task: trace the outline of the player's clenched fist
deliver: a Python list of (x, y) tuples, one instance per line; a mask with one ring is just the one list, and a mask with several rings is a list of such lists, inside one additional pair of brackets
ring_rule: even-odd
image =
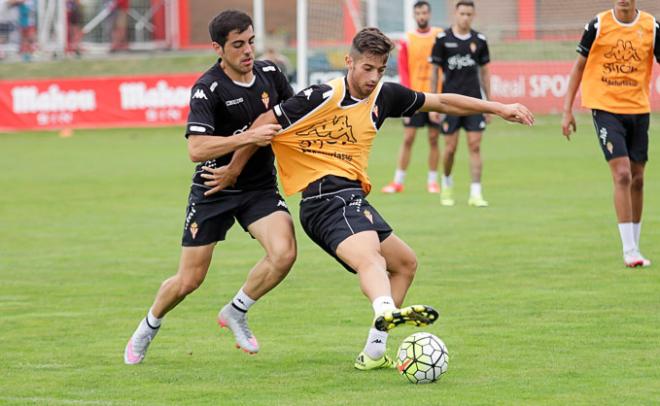
[(260, 126), (245, 132), (244, 135), (250, 137), (250, 142), (259, 146), (264, 146), (269, 145), (273, 137), (280, 131), (282, 127), (278, 124), (265, 124), (267, 125)]

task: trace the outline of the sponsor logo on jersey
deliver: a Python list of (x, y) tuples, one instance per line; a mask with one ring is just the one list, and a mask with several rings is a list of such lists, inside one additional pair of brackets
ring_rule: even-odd
[(264, 105), (265, 109), (267, 109), (269, 108), (269, 104), (270, 98), (269, 100), (269, 95), (265, 90), (261, 95), (261, 100)]
[(215, 81), (211, 84), (210, 89), (210, 91), (213, 92), (218, 85), (217, 81)]
[(265, 72), (273, 71), (274, 72), (276, 71), (276, 67), (274, 66), (264, 66), (266, 67), (262, 67), (262, 71)]
[(227, 107), (242, 103), (244, 102), (244, 100), (241, 96), (241, 98), (229, 100), (225, 102), (225, 103)]
[(640, 63), (641, 59), (637, 51), (633, 46), (631, 41), (625, 41), (618, 39), (616, 46), (612, 47), (609, 52), (603, 55), (607, 60), (603, 65), (603, 76), (602, 80), (609, 85), (618, 87), (623, 86), (633, 87), (638, 85), (637, 81), (633, 79), (624, 77), (610, 78), (604, 75), (612, 74), (613, 75), (629, 74), (638, 71), (638, 67), (634, 66)]
[(207, 96), (206, 95), (202, 89), (197, 89), (194, 93), (192, 97), (194, 99), (203, 99), (208, 100)]
[(470, 54), (462, 56), (460, 55), (455, 55), (447, 59), (448, 65), (449, 70), (460, 70), (464, 68), (471, 67), (476, 65), (476, 63)]
[(331, 144), (335, 144), (339, 142), (343, 145), (349, 143), (356, 143), (357, 141), (352, 131), (352, 127), (349, 123), (346, 115), (332, 117), (332, 119), (328, 119), (320, 123), (309, 126), (295, 133), (297, 136), (314, 138), (315, 139), (300, 141), (308, 148), (313, 144), (318, 143), (321, 149), (324, 143)]
[(445, 45), (446, 48), (458, 48), (458, 44), (453, 42), (446, 42)]
[(285, 201), (283, 200), (279, 200), (276, 207), (281, 207), (288, 208), (288, 207)]

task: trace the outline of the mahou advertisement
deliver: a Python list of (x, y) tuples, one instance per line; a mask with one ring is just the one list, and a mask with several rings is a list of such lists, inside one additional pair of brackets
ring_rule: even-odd
[(183, 124), (187, 118), (190, 89), (198, 76), (193, 74), (172, 75), (117, 77), (90, 77), (75, 79), (32, 80), (20, 81), (0, 81), (0, 131), (72, 128), (99, 128)]
[[(191, 87), (199, 74), (116, 77), (90, 77), (71, 79), (0, 81), (0, 131), (76, 128), (97, 128), (172, 125), (183, 125), (187, 118)], [(506, 103), (519, 102), (525, 104), (536, 114), (549, 114), (560, 113), (568, 86), (568, 78), (572, 65), (571, 61), (554, 62), (550, 61), (536, 62), (513, 61), (491, 63), (491, 98)], [(656, 65), (650, 85), (649, 93), (652, 111), (660, 111), (660, 79), (659, 70)], [(339, 76), (343, 72), (325, 72), (323, 76)], [(576, 110), (580, 109), (579, 95), (574, 105)], [(312, 78), (320, 75), (313, 73)]]

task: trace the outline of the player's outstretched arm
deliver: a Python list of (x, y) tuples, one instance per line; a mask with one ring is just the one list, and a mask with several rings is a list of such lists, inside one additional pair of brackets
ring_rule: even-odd
[(576, 131), (576, 122), (572, 111), (572, 107), (579, 87), (586, 64), (587, 58), (582, 55), (579, 55), (570, 73), (568, 87), (564, 100), (562, 119), (562, 133), (569, 141), (571, 133)]
[(440, 94), (426, 93), (425, 101), (420, 110), (421, 111), (435, 111), (451, 115), (462, 116), (482, 113), (498, 115), (508, 121), (529, 125), (533, 125), (534, 121), (534, 115), (523, 105), (518, 103), (510, 104), (503, 104), (498, 102), (488, 101), (462, 95), (447, 93)]
[(281, 129), (273, 112), (270, 110), (261, 115), (256, 119), (248, 130), (241, 135), (257, 129), (263, 129), (267, 128), (274, 131), (268, 136), (268, 141), (262, 144), (258, 143), (252, 143), (246, 146), (243, 146), (235, 152), (229, 164), (218, 168), (211, 168), (204, 166), (203, 168), (206, 172), (201, 174), (202, 178), (209, 179), (205, 183), (205, 185), (213, 188), (205, 192), (205, 196), (211, 195), (220, 191), (234, 184), (251, 156), (255, 153), (258, 147), (268, 145), (273, 136)]
[(252, 127), (243, 133), (230, 136), (224, 136), (192, 135), (188, 137), (188, 149), (190, 159), (194, 162), (202, 162), (225, 155), (247, 145), (265, 146), (269, 144), (271, 139), (281, 128), (279, 125), (268, 125), (266, 126)]

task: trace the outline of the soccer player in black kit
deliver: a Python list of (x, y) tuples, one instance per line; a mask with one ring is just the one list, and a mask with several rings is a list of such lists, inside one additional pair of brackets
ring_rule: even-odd
[[(470, 28), (475, 14), (475, 6), (472, 0), (461, 0), (456, 3), (454, 25), (438, 35), (431, 56), (431, 62), (436, 65), (432, 72), (432, 86), (437, 86), (438, 68), (443, 70), (444, 77), (442, 93), (455, 93), (482, 99), (488, 100), (490, 95), (490, 73), (488, 67), (490, 59), (486, 37)], [(481, 138), (489, 118), (481, 114), (465, 116), (447, 115), (440, 128), (445, 137), (445, 149), (443, 157), (444, 176), (442, 177), (441, 202), (443, 206), (454, 206), (452, 172), (460, 128), (464, 128), (467, 136), (470, 162), (471, 188), (468, 204), (475, 207), (486, 207), (489, 203), (483, 199), (481, 189), (482, 161), (480, 151)]]
[[(285, 77), (273, 62), (254, 60), (254, 35), (251, 18), (247, 14), (229, 9), (217, 15), (209, 24), (212, 45), (219, 57), (218, 62), (199, 78), (191, 90), (190, 111), (186, 131), (190, 159), (198, 164), (193, 177), (184, 224), (180, 265), (177, 273), (163, 282), (152, 306), (128, 342), (124, 354), (125, 364), (138, 364), (144, 359), (148, 346), (159, 330), (161, 319), (190, 293), (200, 286), (206, 276), (216, 243), (225, 239), (226, 233), (235, 220), (263, 246), (266, 254), (249, 272), (246, 282), (231, 301), (221, 309), (218, 315), (218, 324), (232, 330), (238, 347), (249, 353), (259, 352), (258, 342), (248, 327), (246, 314), (251, 305), (285, 278), (295, 261), (296, 247), (293, 224), (285, 202), (277, 190), (273, 154), (269, 144), (272, 137), (282, 127), (272, 124), (248, 128), (258, 116), (291, 96), (293, 92)], [(248, 145), (254, 145), (258, 148), (232, 186), (212, 195), (201, 174), (205, 168), (215, 168), (230, 163), (234, 150)]]

